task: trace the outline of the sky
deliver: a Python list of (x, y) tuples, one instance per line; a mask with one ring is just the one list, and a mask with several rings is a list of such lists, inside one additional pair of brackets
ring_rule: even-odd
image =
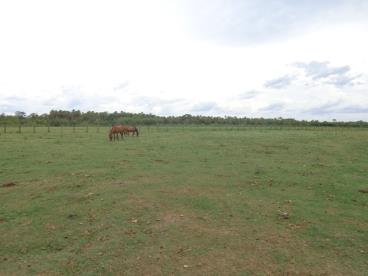
[(368, 120), (368, 1), (364, 0), (257, 0), (86, 0), (13, 0), (0, 2), (0, 113), (12, 114), (16, 111), (31, 113), (48, 113), (50, 109), (141, 112), (167, 116), (189, 114), (198, 115), (278, 118), (278, 117), (308, 120), (338, 120), (345, 121)]

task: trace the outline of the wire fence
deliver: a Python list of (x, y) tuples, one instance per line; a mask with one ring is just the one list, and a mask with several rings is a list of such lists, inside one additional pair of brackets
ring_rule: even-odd
[(22, 125), (16, 126), (12, 126), (4, 125), (0, 127), (0, 133), (5, 134), (11, 134), (18, 133), (16, 134), (28, 133), (26, 134), (33, 133), (47, 133), (62, 132), (64, 131), (74, 133), (79, 133), (83, 132), (87, 133), (92, 132), (98, 133), (101, 131), (108, 131), (109, 127), (103, 127), (97, 126), (89, 127), (91, 126), (74, 127), (66, 126), (68, 127), (60, 126), (21, 126)]
[[(362, 127), (332, 127), (310, 126), (290, 126), (244, 125), (239, 126), (237, 125), (186, 125), (182, 125), (151, 125), (138, 127), (141, 132), (168, 131), (243, 131), (250, 130), (271, 131), (275, 130), (284, 131), (293, 130), (316, 131), (333, 131), (337, 132), (356, 131), (358, 130), (367, 132), (368, 128)], [(37, 125), (29, 126), (19, 125), (15, 126), (3, 125), (0, 128), (0, 135), (15, 134), (60, 133), (108, 133), (110, 126), (93, 126), (89, 125), (81, 126), (35, 126)]]

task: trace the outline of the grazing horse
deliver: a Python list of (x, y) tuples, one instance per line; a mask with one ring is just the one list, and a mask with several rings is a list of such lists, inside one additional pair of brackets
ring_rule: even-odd
[(124, 129), (122, 125), (115, 125), (113, 126), (112, 126), (109, 132), (108, 136), (111, 142), (113, 138), (114, 140), (115, 142), (115, 139), (119, 140), (119, 133), (123, 139), (123, 137)]
[(134, 135), (139, 136), (139, 132), (137, 127), (128, 125), (123, 125), (124, 131), (123, 133), (127, 135), (130, 135), (128, 134), (132, 133), (133, 137)]
[(134, 135), (139, 136), (139, 132), (137, 127), (128, 125), (124, 125), (118, 124), (120, 125), (115, 125), (111, 128), (108, 136), (111, 142), (113, 138), (119, 140), (119, 133), (121, 136), (122, 139), (123, 137), (123, 135), (129, 135), (129, 133), (132, 133), (133, 137)]

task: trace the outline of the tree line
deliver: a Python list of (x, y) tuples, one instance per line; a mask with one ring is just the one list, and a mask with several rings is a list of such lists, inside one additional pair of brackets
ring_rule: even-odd
[(297, 120), (289, 118), (254, 118), (230, 116), (221, 117), (219, 116), (211, 116), (193, 115), (187, 114), (179, 116), (160, 116), (151, 114), (126, 112), (122, 111), (118, 112), (98, 112), (92, 111), (82, 112), (79, 110), (52, 110), (48, 113), (40, 114), (35, 113), (27, 114), (21, 111), (17, 111), (12, 115), (0, 114), (0, 124), (4, 125), (13, 126), (83, 126), (87, 125), (104, 126), (108, 126), (119, 123), (138, 125), (175, 125), (184, 124), (207, 125), (238, 125), (261, 126), (328, 126), (351, 127), (368, 127), (368, 122), (362, 121), (341, 122), (334, 120), (332, 122), (313, 120), (309, 121), (305, 120)]

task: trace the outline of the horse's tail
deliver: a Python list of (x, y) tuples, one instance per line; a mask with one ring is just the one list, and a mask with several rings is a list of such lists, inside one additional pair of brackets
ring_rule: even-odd
[(135, 127), (135, 131), (137, 136), (139, 136), (139, 132), (137, 127)]

